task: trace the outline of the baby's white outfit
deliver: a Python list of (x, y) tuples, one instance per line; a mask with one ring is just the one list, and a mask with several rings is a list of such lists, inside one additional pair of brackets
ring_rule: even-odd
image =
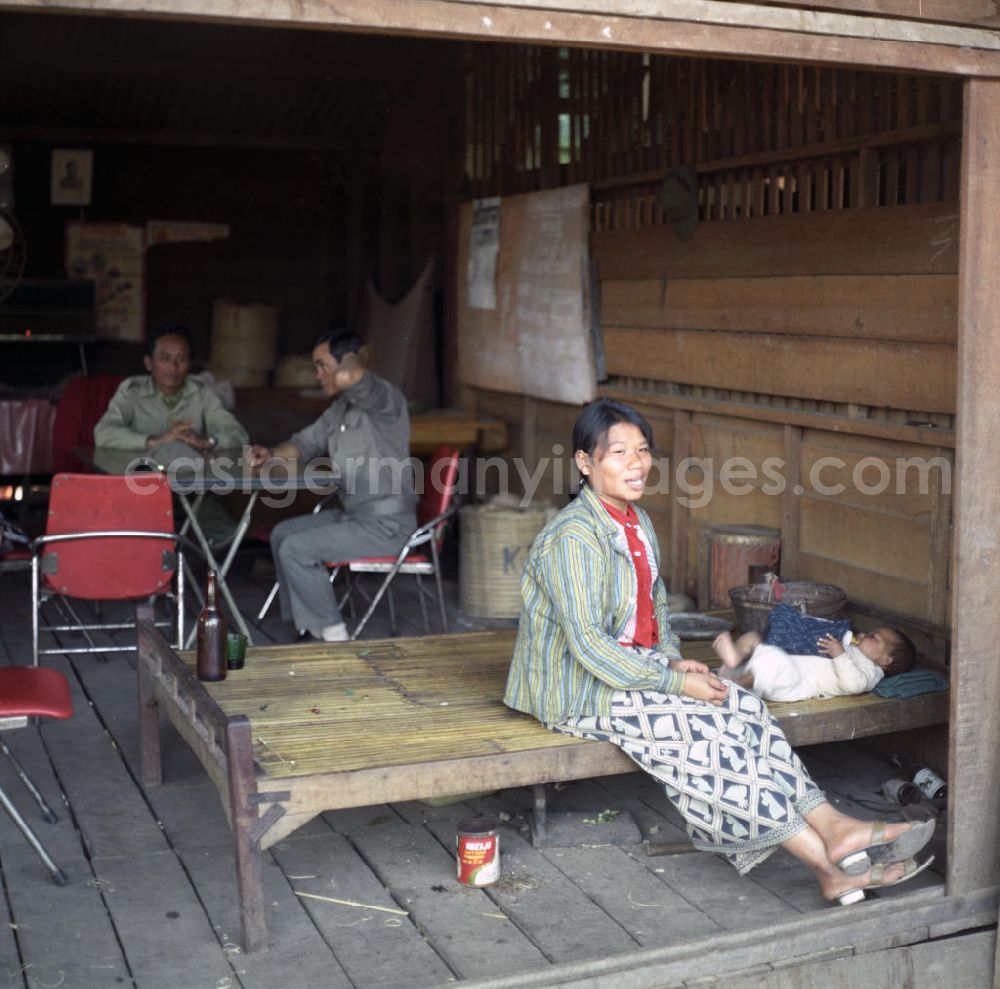
[(739, 675), (748, 672), (753, 674), (753, 691), (766, 700), (777, 701), (796, 701), (805, 699), (859, 694), (868, 692), (884, 677), (884, 671), (864, 655), (858, 646), (853, 645), (853, 633), (848, 630), (843, 639), (844, 653), (834, 658), (816, 655), (793, 655), (776, 646), (764, 644), (757, 646), (745, 664), (733, 673)]

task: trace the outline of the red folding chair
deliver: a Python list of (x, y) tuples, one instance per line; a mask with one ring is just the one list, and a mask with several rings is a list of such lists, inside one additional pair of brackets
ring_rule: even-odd
[(71, 379), (63, 391), (56, 408), (52, 432), (53, 472), (92, 473), (91, 469), (78, 456), (75, 451), (80, 447), (90, 447), (94, 445), (94, 428), (107, 409), (111, 399), (124, 379), (122, 375), (99, 374)]
[[(52, 669), (33, 667), (0, 667), (0, 733), (26, 726), (30, 717), (46, 717), (67, 720), (74, 713), (67, 678), (61, 673)], [(55, 864), (34, 832), (18, 811), (4, 790), (0, 786), (0, 803), (50, 872), (56, 885), (66, 885), (66, 874)], [(58, 818), (5, 742), (0, 737), (0, 750), (9, 760), (19, 778), (35, 800), (45, 819), (54, 824)]]
[[(157, 623), (162, 627), (176, 626), (176, 646), (182, 649), (184, 624), (183, 562), (179, 538), (174, 529), (172, 498), (166, 475), (153, 472), (126, 476), (57, 474), (52, 482), (46, 533), (34, 541), (32, 561), (32, 623), (33, 663), (37, 666), (39, 655), (133, 651), (135, 646), (97, 645), (90, 632), (132, 629), (134, 622), (84, 624), (70, 603), (71, 598), (98, 602), (167, 596), (174, 599), (175, 620)], [(82, 631), (88, 646), (39, 648), (39, 636), (42, 631), (68, 633)], [(42, 605), (53, 598), (71, 624), (41, 626), (40, 619)], [(176, 578), (176, 593), (171, 592)]]
[[(426, 601), (431, 595), (423, 585), (422, 576), (434, 577), (442, 631), (448, 632), (448, 622), (441, 576), (440, 551), (449, 522), (457, 511), (455, 496), (457, 486), (460, 452), (457, 448), (443, 445), (437, 448), (431, 457), (422, 495), (417, 510), (418, 526), (395, 557), (367, 557), (324, 564), (331, 572), (331, 584), (342, 570), (349, 576), (361, 574), (384, 574), (384, 578), (375, 594), (369, 598), (369, 607), (349, 637), (353, 640), (359, 637), (383, 597), (387, 597), (392, 635), (396, 633), (395, 609), (391, 585), (400, 574), (415, 576), (417, 593), (425, 630), (430, 631)], [(358, 585), (349, 580), (347, 591), (340, 605), (347, 604)]]

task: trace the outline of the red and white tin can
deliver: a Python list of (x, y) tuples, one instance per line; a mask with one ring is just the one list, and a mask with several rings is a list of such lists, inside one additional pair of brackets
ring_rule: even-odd
[(476, 818), (458, 822), (456, 841), (457, 875), (458, 881), (466, 885), (481, 887), (495, 883), (499, 877), (499, 845), (496, 820), (489, 818)]

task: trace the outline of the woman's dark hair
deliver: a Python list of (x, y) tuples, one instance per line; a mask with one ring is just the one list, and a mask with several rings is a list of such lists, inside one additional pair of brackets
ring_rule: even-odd
[(187, 342), (189, 354), (193, 353), (193, 343), (191, 330), (186, 326), (178, 324), (162, 324), (153, 328), (148, 334), (146, 348), (147, 355), (152, 357), (155, 351), (156, 345), (161, 338), (169, 336), (176, 336)]
[(341, 329), (325, 333), (319, 337), (314, 345), (314, 348), (328, 343), (330, 354), (335, 360), (339, 361), (348, 353), (358, 353), (362, 346), (362, 342), (356, 331)]
[(636, 426), (642, 433), (648, 445), (653, 448), (653, 433), (650, 424), (636, 409), (612, 399), (601, 398), (585, 406), (574, 424), (572, 439), (572, 449), (574, 453), (580, 449), (590, 456), (599, 447), (605, 443), (609, 429), (617, 423), (626, 423)]

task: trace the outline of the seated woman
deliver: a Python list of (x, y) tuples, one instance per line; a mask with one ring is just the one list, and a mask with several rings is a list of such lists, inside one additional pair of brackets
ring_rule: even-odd
[(573, 448), (582, 483), (580, 495), (544, 528), (533, 543), (522, 580), (522, 613), (505, 696), (506, 705), (536, 717), (552, 730), (616, 744), (658, 782), (684, 819), (695, 848), (724, 855), (742, 875), (767, 858), (780, 844), (811, 869), (826, 900), (847, 904), (864, 899), (865, 890), (906, 881), (931, 863), (912, 858), (933, 835), (934, 822), (889, 824), (856, 820), (834, 809), (810, 777), (761, 699), (735, 684), (720, 680), (702, 663), (681, 658), (678, 638), (670, 632), (656, 537), (647, 514), (638, 507), (652, 463), (653, 436), (649, 424), (634, 408), (603, 398), (585, 408), (574, 425)]

